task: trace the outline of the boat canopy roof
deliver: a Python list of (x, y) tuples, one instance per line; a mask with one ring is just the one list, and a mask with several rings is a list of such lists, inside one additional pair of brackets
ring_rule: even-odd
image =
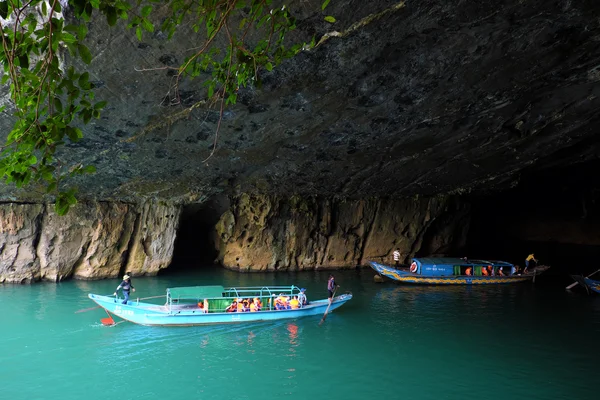
[(187, 287), (167, 288), (167, 296), (173, 299), (196, 299), (215, 298), (219, 298), (223, 296), (224, 286), (214, 285), (212, 286), (197, 286)]
[(485, 260), (467, 259), (461, 258), (441, 257), (436, 258), (416, 258), (412, 260), (422, 265), (452, 265), (469, 266), (490, 265), (499, 267), (512, 266), (510, 263), (502, 261)]

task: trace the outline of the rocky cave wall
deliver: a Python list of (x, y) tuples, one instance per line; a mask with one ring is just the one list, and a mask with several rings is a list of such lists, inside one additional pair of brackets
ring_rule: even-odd
[(0, 204), (0, 283), (23, 283), (44, 280), (57, 282), (68, 278), (89, 279), (114, 278), (127, 271), (133, 275), (154, 275), (171, 263), (181, 207), (158, 202), (149, 202), (139, 205), (114, 202), (88, 202), (77, 204), (64, 218), (55, 214), (52, 205), (38, 204), (20, 204), (12, 203)]
[(393, 250), (399, 248), (403, 258), (407, 260), (418, 253), (431, 254), (464, 246), (469, 220), (469, 206), (452, 196), (416, 197), (395, 200), (379, 198), (359, 200), (339, 200), (328, 198), (281, 197), (252, 194), (243, 194), (232, 199), (230, 208), (221, 217), (215, 229), (215, 245), (218, 250), (218, 262), (227, 268), (242, 271), (280, 270), (297, 270), (352, 267), (365, 264), (370, 259), (390, 261)]

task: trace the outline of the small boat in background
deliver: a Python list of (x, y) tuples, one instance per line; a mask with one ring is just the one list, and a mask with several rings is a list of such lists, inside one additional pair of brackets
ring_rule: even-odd
[[(335, 296), (330, 304), (328, 299), (314, 300), (293, 308), (277, 309), (275, 304), (278, 297), (288, 298), (301, 297), (303, 290), (295, 286), (254, 287), (225, 288), (221, 286), (196, 286), (190, 287), (167, 288), (165, 296), (153, 296), (160, 298), (166, 297), (166, 302), (162, 305), (129, 300), (125, 305), (117, 296), (107, 296), (92, 294), (87, 296), (110, 315), (101, 322), (106, 325), (115, 325), (112, 314), (123, 320), (146, 326), (189, 326), (215, 324), (252, 322), (296, 318), (313, 315), (320, 315), (333, 310), (339, 307), (352, 298), (350, 293)], [(242, 299), (257, 300), (261, 303), (260, 311), (227, 312), (234, 301), (242, 301)]]
[(582, 286), (585, 287), (589, 294), (590, 289), (592, 291), (600, 294), (600, 281), (590, 279), (589, 277), (585, 277), (580, 275), (572, 275), (572, 278), (578, 283)]
[(415, 284), (444, 285), (499, 284), (514, 283), (529, 280), (549, 269), (549, 266), (536, 266), (526, 273), (518, 274), (514, 265), (503, 261), (471, 260), (464, 258), (415, 258), (409, 267), (401, 268), (396, 268), (370, 261), (370, 265), (378, 274), (399, 282)]

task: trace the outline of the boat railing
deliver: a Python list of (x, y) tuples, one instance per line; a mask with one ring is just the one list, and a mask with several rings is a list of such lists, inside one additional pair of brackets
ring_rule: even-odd
[[(223, 301), (230, 301), (228, 305), (234, 300), (242, 298), (249, 298), (260, 297), (263, 301), (263, 310), (275, 310), (274, 299), (277, 295), (282, 294), (289, 296), (296, 296), (300, 294), (300, 288), (294, 285), (289, 286), (272, 286), (234, 287), (224, 288), (221, 297), (208, 297), (204, 299), (197, 299), (173, 298), (167, 295), (168, 311), (179, 310), (188, 307), (193, 304), (194, 301), (207, 300), (209, 304), (209, 313), (214, 312), (225, 312), (227, 308), (223, 306)], [(214, 302), (218, 305), (216, 309), (210, 305)]]

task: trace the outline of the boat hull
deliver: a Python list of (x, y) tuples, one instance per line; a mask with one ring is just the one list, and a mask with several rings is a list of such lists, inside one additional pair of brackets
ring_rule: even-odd
[[(139, 303), (131, 301), (126, 304), (121, 304), (121, 300), (114, 297), (89, 294), (89, 298), (109, 313), (122, 319), (136, 324), (148, 326), (191, 326), (257, 322), (299, 318), (314, 315), (323, 315), (329, 306), (328, 299), (313, 301), (303, 308), (286, 310), (267, 310), (258, 312), (210, 313), (203, 313), (198, 309), (175, 309), (169, 310), (165, 307), (146, 303)], [(335, 310), (351, 299), (353, 294), (343, 294), (334, 298), (328, 312)]]
[[(534, 277), (533, 273), (519, 275), (505, 276), (473, 276), (459, 275), (437, 276), (428, 276), (416, 274), (404, 271), (385, 265), (370, 261), (371, 267), (381, 275), (388, 278), (399, 282), (411, 284), (440, 285), (480, 285), (503, 284), (521, 282), (530, 280)], [(538, 275), (547, 269), (547, 267), (541, 271), (537, 271), (534, 275)]]
[(588, 278), (584, 278), (585, 285), (591, 290), (599, 294), (600, 294), (600, 281), (593, 280)]

